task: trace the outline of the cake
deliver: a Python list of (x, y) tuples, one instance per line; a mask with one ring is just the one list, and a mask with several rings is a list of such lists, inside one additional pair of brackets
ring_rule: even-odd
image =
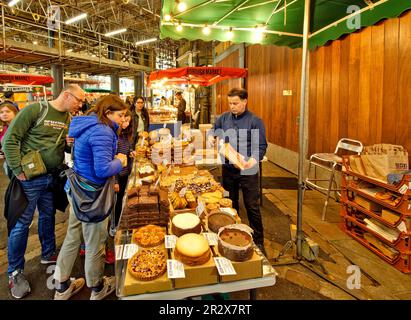
[(178, 237), (188, 233), (193, 233), (197, 234), (201, 232), (201, 222), (199, 218), (196, 214), (190, 213), (182, 213), (175, 216), (174, 216), (171, 222), (172, 226), (172, 233)]
[(254, 251), (253, 246), (252, 229), (246, 225), (242, 224), (233, 224), (220, 228), (218, 235), (218, 249), (220, 254), (230, 260), (240, 262), (249, 260), (253, 255)]
[(218, 210), (220, 208), (220, 204), (218, 203), (209, 203), (208, 205), (207, 203), (206, 209), (210, 212), (214, 210)]
[(219, 203), (221, 207), (232, 207), (232, 200), (227, 198), (224, 198), (220, 200)]
[(159, 277), (165, 273), (167, 269), (166, 255), (165, 251), (158, 249), (147, 249), (145, 250), (139, 251), (129, 259), (128, 264), (128, 270), (133, 277), (141, 281), (150, 281), (155, 279)]
[(188, 207), (191, 208), (196, 208), (197, 204), (196, 198), (195, 197), (191, 191), (187, 191), (185, 195), (185, 197), (188, 203)]
[(215, 233), (218, 233), (219, 229), (224, 226), (231, 225), (236, 223), (236, 220), (230, 215), (226, 213), (219, 211), (209, 215), (207, 219), (208, 227), (209, 230)]
[(211, 252), (207, 241), (204, 236), (198, 234), (192, 233), (188, 233), (178, 238), (175, 249), (174, 254), (176, 259), (187, 265), (191, 266), (195, 266), (204, 264), (210, 260), (211, 256)]
[(165, 234), (164, 229), (161, 227), (155, 225), (149, 224), (149, 225), (139, 228), (135, 233), (134, 231), (133, 237), (135, 241), (139, 246), (144, 247), (151, 247), (159, 245), (164, 242)]

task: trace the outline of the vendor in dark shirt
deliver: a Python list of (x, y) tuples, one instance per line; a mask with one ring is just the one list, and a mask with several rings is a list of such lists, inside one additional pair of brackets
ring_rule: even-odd
[(183, 92), (177, 92), (175, 96), (178, 101), (177, 107), (178, 111), (177, 116), (177, 121), (181, 121), (181, 122), (183, 125), (186, 121), (186, 117), (185, 113), (186, 109), (186, 100), (183, 98), (182, 93)]
[(261, 119), (248, 110), (247, 105), (248, 92), (244, 89), (236, 88), (229, 91), (228, 96), (230, 111), (225, 113), (218, 117), (214, 125), (214, 137), (217, 137), (220, 144), (227, 142), (242, 156), (241, 161), (245, 170), (240, 170), (235, 164), (231, 164), (225, 158), (224, 161), (222, 171), (224, 189), (228, 191), (230, 199), (233, 201), (233, 206), (239, 213), (239, 190), (242, 189), (244, 202), (250, 226), (254, 232), (253, 237), (256, 244), (265, 254), (263, 227), (259, 204), (259, 182), (258, 175), (260, 162), (263, 158), (266, 152), (267, 144), (264, 125)]

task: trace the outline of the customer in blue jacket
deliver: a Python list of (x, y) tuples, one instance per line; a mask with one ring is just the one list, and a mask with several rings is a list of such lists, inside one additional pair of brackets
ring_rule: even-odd
[[(122, 123), (127, 110), (125, 103), (117, 95), (108, 95), (101, 98), (86, 116), (80, 116), (73, 118), (69, 130), (69, 136), (74, 138), (74, 170), (77, 174), (98, 185), (104, 185), (107, 179), (118, 174), (126, 164), (126, 155), (117, 153), (117, 130)], [(104, 263), (105, 247), (107, 236), (107, 219), (97, 223), (86, 223), (78, 220), (71, 206), (67, 234), (57, 260), (55, 273), (56, 285), (55, 300), (67, 300), (81, 290), (85, 283), (83, 277), (70, 282), (70, 275), (77, 256), (83, 235), (86, 244), (85, 267), (85, 276), (88, 287), (92, 289), (90, 300), (102, 300), (115, 290), (115, 277), (104, 277)], [(68, 190), (68, 198), (71, 205), (70, 189)]]
[(254, 241), (265, 255), (263, 227), (259, 204), (259, 184), (258, 173), (259, 163), (263, 158), (266, 152), (267, 144), (264, 124), (261, 119), (248, 110), (247, 104), (248, 94), (245, 89), (235, 88), (229, 91), (228, 96), (230, 111), (223, 114), (217, 119), (214, 125), (214, 136), (218, 138), (219, 144), (228, 142), (240, 155), (244, 170), (240, 170), (238, 166), (224, 159), (222, 170), (223, 184), (224, 189), (229, 192), (229, 196), (233, 203), (233, 207), (239, 212), (239, 190), (242, 189), (243, 198), (250, 226), (254, 231), (253, 235)]

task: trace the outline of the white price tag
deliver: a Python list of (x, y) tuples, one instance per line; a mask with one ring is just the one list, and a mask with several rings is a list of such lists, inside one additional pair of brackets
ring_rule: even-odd
[(180, 197), (184, 197), (187, 191), (187, 187), (185, 187), (181, 189), (179, 193), (179, 195)]
[(115, 247), (115, 251), (116, 261), (120, 260), (122, 259), (123, 249), (123, 245), (116, 245)]
[(197, 208), (196, 209), (196, 214), (199, 216), (201, 216), (205, 209), (205, 205), (203, 201), (199, 201), (198, 204)]
[(166, 235), (165, 238), (165, 245), (166, 249), (171, 249), (175, 248), (176, 243), (177, 239), (178, 238), (174, 235)]
[(225, 190), (224, 189), (223, 196), (224, 197), (229, 197), (229, 192)]
[(165, 122), (163, 125), (163, 128), (166, 128), (167, 124)]
[(123, 259), (126, 260), (132, 257), (138, 250), (138, 246), (135, 244), (126, 244), (125, 246), (124, 244), (123, 255)]
[(223, 207), (219, 209), (219, 210), (229, 214), (235, 217), (236, 215), (235, 211), (231, 208)]
[(397, 226), (399, 227), (397, 227), (400, 232), (407, 232), (407, 228), (405, 222), (403, 221)]
[(141, 146), (144, 146), (145, 138), (144, 136), (141, 141)]
[(399, 191), (401, 194), (405, 194), (407, 192), (408, 188), (409, 187), (405, 184), (403, 185), (402, 186), (399, 190)]
[(175, 260), (168, 259), (167, 262), (167, 270), (168, 278), (172, 279), (179, 278), (185, 278), (184, 264), (179, 261)]
[(218, 245), (218, 235), (214, 233), (210, 233), (212, 232), (208, 233), (203, 233), (204, 236), (207, 240), (210, 246), (214, 246)]
[(229, 275), (235, 275), (237, 274), (235, 270), (233, 265), (232, 265), (231, 261), (223, 257), (215, 257), (214, 259), (218, 272), (220, 276)]

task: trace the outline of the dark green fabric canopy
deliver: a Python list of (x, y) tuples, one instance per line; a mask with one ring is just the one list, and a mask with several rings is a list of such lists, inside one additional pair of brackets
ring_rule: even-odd
[[(294, 48), (302, 46), (304, 11), (304, 0), (179, 0), (187, 5), (187, 9), (181, 13), (178, 9), (178, 2), (174, 0), (163, 0), (163, 4), (161, 20), (161, 38), (185, 39), (192, 40), (201, 39), (207, 41), (211, 40), (267, 44), (272, 44)], [(396, 17), (411, 7), (411, 0), (311, 0), (311, 19), (309, 47), (313, 48), (324, 45), (327, 41), (337, 39), (344, 34), (353, 32), (362, 27), (373, 25), (382, 19)], [(265, 28), (262, 39), (256, 39), (256, 28)], [(210, 33), (205, 35), (203, 31), (204, 26), (209, 26)], [(166, 15), (171, 15), (171, 20), (166, 22)], [(183, 27), (181, 31), (176, 31), (179, 24)], [(232, 28), (232, 33), (227, 32)]]

